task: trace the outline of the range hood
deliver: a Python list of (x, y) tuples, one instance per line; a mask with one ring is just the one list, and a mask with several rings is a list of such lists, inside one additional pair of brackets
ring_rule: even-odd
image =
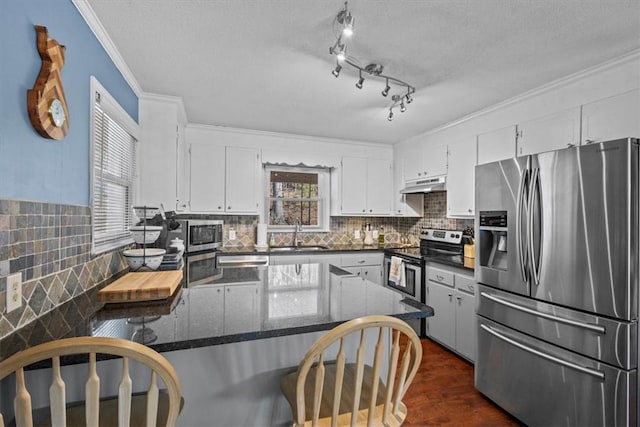
[(445, 184), (446, 180), (446, 176), (435, 177), (408, 181), (405, 183), (405, 187), (400, 191), (401, 194), (424, 193), (439, 191), (445, 191), (446, 189)]

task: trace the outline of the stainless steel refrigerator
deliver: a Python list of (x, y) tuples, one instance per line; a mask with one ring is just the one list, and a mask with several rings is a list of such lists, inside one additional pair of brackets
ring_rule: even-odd
[(637, 139), (621, 139), (510, 159), (476, 167), (476, 279), (480, 283), (476, 305), (478, 336), (478, 352), (475, 367), (475, 384), (477, 389), (527, 425), (614, 426), (638, 425), (638, 366), (639, 194), (639, 148)]

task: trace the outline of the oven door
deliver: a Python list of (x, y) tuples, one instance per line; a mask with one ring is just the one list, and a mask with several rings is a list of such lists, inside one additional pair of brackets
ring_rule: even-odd
[(384, 261), (384, 286), (392, 289), (416, 300), (423, 302), (421, 289), (422, 283), (422, 270), (421, 266), (405, 260), (403, 264), (405, 269), (405, 286), (401, 286), (389, 280), (389, 274), (391, 262), (391, 256), (385, 256)]

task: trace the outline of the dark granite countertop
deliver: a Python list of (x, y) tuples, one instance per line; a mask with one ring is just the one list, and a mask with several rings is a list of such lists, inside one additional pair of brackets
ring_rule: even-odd
[(269, 248), (260, 248), (253, 246), (228, 246), (218, 249), (218, 254), (239, 254), (259, 254), (276, 255), (297, 254), (312, 253), (321, 254), (341, 252), (364, 252), (369, 251), (378, 252), (382, 252), (386, 249), (392, 249), (406, 247), (410, 245), (397, 243), (387, 243), (383, 246), (375, 245), (365, 245), (361, 243), (357, 244), (338, 245), (334, 244), (319, 244), (327, 249), (315, 249), (305, 250), (305, 246), (303, 245), (293, 251), (284, 251), (272, 250)]
[(309, 332), (328, 330), (347, 320), (371, 314), (390, 315), (403, 319), (425, 318), (433, 315), (433, 308), (412, 300), (404, 299), (402, 295), (327, 264), (299, 264), (258, 267), (225, 268), (207, 283), (189, 287), (181, 287), (169, 300), (152, 303), (104, 304), (96, 302), (97, 288), (71, 300), (0, 341), (0, 358), (4, 358), (25, 348), (44, 342), (67, 337), (89, 335), (118, 337), (142, 342), (160, 352), (178, 350)]

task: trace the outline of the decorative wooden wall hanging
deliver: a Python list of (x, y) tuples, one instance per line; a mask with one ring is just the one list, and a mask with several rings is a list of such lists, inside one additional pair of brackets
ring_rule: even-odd
[(43, 26), (35, 25), (37, 37), (37, 47), (42, 63), (40, 71), (32, 89), (28, 90), (27, 97), (27, 106), (29, 118), (36, 131), (44, 137), (59, 140), (67, 135), (69, 128), (69, 114), (61, 77), (61, 70), (64, 64), (65, 54), (65, 47), (53, 39), (49, 38), (47, 28)]

